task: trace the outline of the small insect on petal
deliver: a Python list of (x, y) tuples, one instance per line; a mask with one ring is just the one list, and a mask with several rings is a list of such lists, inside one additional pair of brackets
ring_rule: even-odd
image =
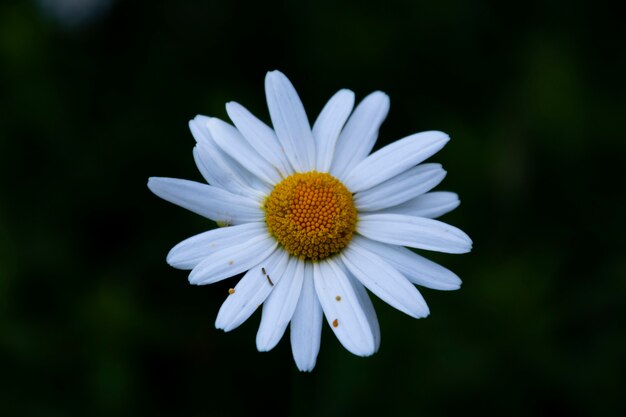
[(332, 323), (333, 327), (338, 327), (339, 324), (338, 319), (334, 319), (334, 321)]
[(235, 289), (233, 288), (229, 288), (228, 293), (232, 295), (233, 294), (235, 293)]
[(263, 274), (267, 279), (270, 285), (273, 286), (274, 286), (274, 284), (271, 279), (269, 275), (267, 273), (264, 267), (261, 267), (261, 270)]

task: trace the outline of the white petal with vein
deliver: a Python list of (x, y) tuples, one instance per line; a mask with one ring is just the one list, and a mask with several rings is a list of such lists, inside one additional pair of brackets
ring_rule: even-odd
[(151, 177), (148, 182), (149, 189), (155, 194), (165, 200), (212, 220), (234, 225), (243, 223), (264, 221), (264, 215), (259, 202), (247, 197), (231, 193), (220, 188), (187, 180), (157, 177)]
[(346, 175), (371, 152), (378, 136), (379, 129), (388, 114), (389, 108), (389, 96), (379, 91), (372, 93), (363, 99), (356, 108), (348, 120), (339, 137), (336, 145), (330, 171), (332, 175), (341, 180), (344, 180)]
[(269, 257), (252, 268), (247, 272), (234, 288), (234, 291), (226, 299), (222, 305), (218, 313), (215, 324), (216, 328), (222, 329), (227, 332), (233, 330), (247, 320), (265, 300), (271, 292), (273, 288), (266, 276), (263, 272), (261, 268), (271, 275), (272, 279), (277, 281), (283, 274), (287, 264), (288, 256), (287, 252), (281, 249), (277, 249)]
[(312, 131), (316, 144), (316, 170), (319, 172), (328, 172), (330, 169), (337, 140), (342, 129), (353, 108), (354, 102), (354, 93), (346, 89), (342, 89), (335, 94), (326, 104), (314, 124)]
[(369, 323), (374, 338), (375, 346), (375, 351), (379, 350), (381, 339), (381, 333), (376, 311), (364, 285), (351, 273), (345, 264), (341, 261), (342, 270), (349, 279), (353, 287)]
[(315, 290), (313, 267), (313, 263), (307, 262), (304, 266), (304, 278), (299, 300), (290, 325), (290, 337), (292, 349), (292, 353), (297, 366), (300, 371), (310, 371), (314, 368), (320, 347), (322, 326), (322, 309)]
[(437, 152), (448, 142), (449, 138), (447, 134), (437, 131), (428, 131), (411, 135), (388, 145), (375, 152), (363, 160), (350, 171), (345, 179), (344, 184), (353, 193), (369, 189), (395, 176), (420, 163)]
[(220, 227), (191, 237), (182, 241), (171, 249), (167, 256), (167, 261), (171, 266), (181, 269), (192, 269), (208, 256), (211, 254), (228, 247), (240, 244), (254, 238), (268, 235), (266, 224), (261, 222), (255, 223), (247, 223), (239, 225), (227, 227)]
[(279, 281), (275, 283), (274, 288), (264, 303), (263, 306), (261, 322), (257, 334), (256, 343), (258, 351), (268, 351), (275, 347), (282, 337), (293, 315), (299, 299), (304, 277), (304, 262), (295, 257), (290, 257), (289, 262), (283, 276)]
[(236, 102), (231, 102), (226, 104), (227, 113), (237, 128), (252, 147), (256, 149), (270, 164), (280, 171), (282, 175), (286, 177), (294, 172), (280, 143), (273, 129), (272, 129), (256, 117), (245, 108)]
[(359, 297), (351, 284), (349, 279), (332, 258), (314, 263), (314, 278), (316, 291), (325, 316), (330, 327), (344, 347), (353, 354), (360, 356), (368, 356), (374, 353), (376, 349), (376, 344), (371, 326), (362, 306)]
[(472, 242), (467, 234), (455, 227), (439, 221), (425, 218), (396, 214), (369, 214), (360, 216), (357, 226), (357, 232), (362, 235), (371, 239), (386, 243), (448, 253), (465, 253), (471, 250)]
[(456, 274), (440, 265), (404, 247), (377, 242), (366, 238), (358, 237), (360, 244), (381, 257), (405, 276), (410, 281), (415, 284), (437, 290), (455, 290), (460, 288), (461, 280)]
[(265, 259), (275, 250), (278, 244), (273, 237), (266, 235), (261, 235), (236, 245), (230, 246), (215, 252), (207, 257), (194, 268), (189, 276), (190, 283), (200, 285), (210, 284), (246, 271)]
[(341, 258), (352, 274), (375, 295), (393, 307), (415, 318), (425, 317), (430, 313), (425, 301), (415, 286), (410, 282), (400, 272), (364, 246), (359, 244), (359, 240), (356, 236), (348, 247), (341, 253)]
[(457, 194), (452, 192), (440, 191), (426, 193), (414, 198), (399, 205), (383, 209), (380, 213), (388, 213), (403, 214), (413, 216), (431, 218), (436, 218), (445, 214), (453, 210), (459, 206), (460, 202)]
[(235, 127), (217, 118), (211, 118), (208, 122), (209, 131), (217, 144), (222, 150), (259, 178), (272, 186), (282, 180), (280, 171), (261, 156), (257, 150), (251, 146), (248, 142)]
[(278, 71), (273, 71), (266, 74), (265, 85), (267, 103), (275, 132), (295, 170), (301, 172), (306, 172), (315, 169), (315, 144), (307, 116), (301, 101), (294, 87), (284, 74)]
[(440, 164), (430, 163), (428, 164), (422, 164), (408, 170), (378, 185), (367, 190), (355, 194), (354, 199), (354, 203), (359, 211), (374, 211), (401, 204), (432, 189), (442, 181), (446, 174)]

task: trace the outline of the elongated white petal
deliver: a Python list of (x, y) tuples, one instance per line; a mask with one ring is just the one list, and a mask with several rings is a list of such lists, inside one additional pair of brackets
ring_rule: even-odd
[[(286, 267), (288, 258), (287, 252), (279, 248), (272, 253), (269, 257), (252, 268), (247, 272), (234, 288), (234, 291), (230, 294), (222, 305), (218, 313), (215, 324), (216, 328), (222, 329), (225, 331), (230, 331), (237, 327), (250, 317), (254, 312), (265, 300), (274, 288), (270, 282), (271, 279), (274, 286), (282, 276)], [(270, 280), (266, 276), (271, 275)]]
[(259, 178), (272, 186), (282, 180), (280, 171), (261, 156), (258, 151), (252, 147), (235, 127), (217, 118), (211, 118), (208, 122), (209, 131), (217, 144), (222, 150)]
[(216, 145), (208, 129), (207, 122), (211, 118), (203, 115), (196, 115), (193, 119), (189, 121), (189, 127), (193, 137), (198, 144), (211, 144)]
[(315, 290), (313, 267), (312, 263), (308, 262), (304, 264), (304, 277), (301, 291), (297, 306), (293, 315), (290, 327), (290, 337), (292, 349), (292, 353), (297, 366), (300, 371), (310, 371), (314, 368), (320, 347), (322, 324), (322, 309)]
[(339, 137), (336, 145), (330, 172), (334, 176), (343, 181), (348, 173), (359, 163), (366, 158), (373, 148), (377, 138), (379, 129), (388, 113), (390, 104), (388, 96), (380, 91), (376, 91), (364, 98), (357, 107), (347, 122)]
[(274, 238), (266, 234), (267, 235), (261, 235), (243, 242), (237, 245), (230, 246), (215, 252), (207, 257), (194, 268), (189, 276), (190, 283), (200, 285), (210, 284), (246, 271), (267, 258), (276, 248), (278, 244)]
[(215, 221), (233, 225), (238, 224), (263, 221), (264, 215), (259, 202), (249, 198), (231, 193), (220, 188), (187, 180), (157, 177), (150, 177), (148, 183), (149, 189), (155, 194), (165, 200)]
[(396, 206), (386, 208), (380, 211), (382, 213), (388, 213), (403, 214), (413, 216), (429, 218), (436, 218), (445, 214), (453, 210), (459, 206), (460, 202), (457, 194), (452, 192), (437, 191), (427, 193), (414, 198)]
[(382, 183), (367, 190), (357, 193), (354, 197), (354, 201), (356, 208), (360, 211), (372, 211), (379, 210), (389, 207), (398, 205), (424, 193), (435, 187), (442, 181), (446, 174), (440, 164), (431, 163), (419, 165), (404, 172)]
[(465, 253), (471, 250), (472, 242), (467, 234), (455, 227), (439, 221), (425, 218), (396, 214), (370, 214), (360, 216), (357, 225), (357, 232), (371, 239), (386, 243), (448, 253)]
[(363, 160), (351, 170), (345, 179), (344, 184), (353, 193), (369, 189), (395, 176), (420, 163), (437, 152), (448, 142), (449, 138), (447, 134), (437, 131), (429, 131), (411, 135), (388, 145), (372, 154)]
[(399, 310), (415, 318), (425, 317), (430, 313), (425, 301), (415, 286), (397, 270), (373, 252), (359, 244), (359, 240), (355, 237), (347, 248), (342, 251), (341, 258), (349, 270), (361, 283), (382, 300)]
[(262, 316), (256, 339), (256, 343), (258, 351), (268, 351), (274, 348), (282, 337), (289, 323), (292, 318), (298, 302), (304, 278), (304, 262), (292, 256), (281, 279), (275, 283), (275, 287), (266, 300), (263, 305)]
[(189, 122), (190, 129), (197, 143), (194, 149), (194, 159), (199, 170), (208, 183), (220, 187), (237, 194), (248, 195), (267, 191), (268, 185), (263, 182), (240, 164), (225, 153), (217, 144), (210, 134), (208, 127), (209, 117), (199, 115)]
[(376, 352), (380, 348), (381, 336), (380, 327), (375, 309), (371, 300), (363, 284), (352, 274), (344, 263), (339, 259), (343, 271), (349, 279), (353, 287), (369, 323), (374, 339)]
[(278, 71), (272, 71), (267, 74), (265, 80), (265, 86), (267, 102), (273, 126), (290, 162), (296, 171), (303, 172), (315, 169), (315, 144), (307, 116), (301, 101), (294, 87), (284, 74)]
[(171, 249), (167, 256), (167, 261), (171, 266), (181, 269), (192, 269), (208, 256), (219, 250), (242, 243), (255, 238), (268, 235), (266, 224), (261, 222), (255, 223), (247, 223), (239, 225), (227, 227), (222, 227), (199, 234), (182, 241)]
[(404, 247), (382, 243), (358, 236), (353, 237), (361, 245), (381, 257), (405, 276), (410, 281), (415, 284), (429, 288), (439, 290), (455, 290), (460, 288), (461, 280), (456, 274), (440, 265), (427, 259)]
[(244, 195), (255, 195), (261, 193), (267, 194), (269, 190), (268, 184), (266, 184), (223, 151), (217, 144), (211, 135), (208, 127), (209, 117), (199, 115), (189, 122), (190, 129), (197, 143), (194, 149), (194, 158), (197, 166), (205, 179), (212, 185), (218, 186), (234, 193)]
[(198, 143), (193, 151), (194, 159), (198, 168), (209, 184), (219, 187), (236, 194), (246, 196), (260, 200), (272, 190), (266, 183), (259, 180), (237, 162), (231, 158), (215, 145), (208, 145), (204, 143)]
[(330, 169), (337, 140), (342, 129), (354, 106), (354, 93), (346, 89), (342, 89), (335, 94), (327, 103), (322, 110), (313, 126), (312, 132), (316, 145), (316, 164), (315, 169), (319, 172), (328, 172)]
[(279, 142), (274, 130), (257, 118), (245, 108), (236, 102), (231, 102), (226, 104), (227, 113), (237, 128), (252, 147), (258, 151), (261, 155), (285, 177), (291, 175), (294, 171), (290, 164), (284, 151)]
[(343, 346), (352, 353), (359, 356), (368, 356), (374, 353), (376, 349), (376, 343), (367, 317), (361, 305), (360, 300), (349, 279), (332, 258), (314, 264), (314, 274), (315, 288), (321, 305), (329, 325)]
[[(232, 188), (227, 188), (219, 182), (219, 176), (220, 172), (214, 168), (214, 165), (208, 162), (205, 157), (200, 157), (198, 150), (198, 145), (193, 150), (193, 156), (197, 167), (201, 174), (208, 184), (222, 188), (227, 189), (233, 192)], [(238, 195), (240, 193), (234, 192)]]

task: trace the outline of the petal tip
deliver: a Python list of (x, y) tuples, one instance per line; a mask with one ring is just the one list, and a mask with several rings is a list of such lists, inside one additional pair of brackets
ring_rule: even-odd
[(267, 72), (267, 76), (284, 75), (280, 70), (276, 69), (275, 69)]
[(304, 372), (308, 373), (312, 372), (315, 367), (316, 363), (316, 358), (310, 359), (301, 359), (303, 358), (298, 359), (294, 358), (294, 359), (296, 366), (300, 372)]
[(277, 81), (282, 78), (286, 79), (287, 78), (281, 71), (277, 70), (271, 70), (273, 71), (268, 71), (265, 78), (266, 83), (270, 82), (274, 82)]
[(227, 112), (231, 111), (235, 111), (239, 110), (242, 106), (237, 102), (233, 101), (230, 101), (225, 104), (227, 111)]
[(370, 93), (368, 97), (376, 98), (385, 100), (389, 100), (389, 95), (382, 91), (378, 90), (374, 91), (375, 92)]
[(199, 280), (197, 276), (196, 270), (192, 270), (188, 277), (188, 280), (191, 285), (199, 285)]
[(161, 177), (149, 177), (148, 179), (147, 186), (153, 193), (158, 195), (157, 190), (158, 186), (161, 181)]

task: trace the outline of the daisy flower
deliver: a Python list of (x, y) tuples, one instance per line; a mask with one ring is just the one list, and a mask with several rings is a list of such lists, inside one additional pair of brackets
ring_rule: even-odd
[(225, 331), (234, 330), (262, 306), (261, 320), (255, 341), (259, 352), (274, 348), (290, 325), (291, 346), (296, 365), (301, 371), (312, 371), (319, 351), (323, 316), (342, 345), (355, 355), (368, 356), (378, 351), (381, 331), (368, 291), (400, 311), (416, 318), (426, 317), (430, 310), (415, 285), (441, 290), (457, 290), (462, 282), (454, 273), (408, 249), (413, 248), (450, 253), (470, 252), (472, 240), (460, 229), (433, 219), (459, 206), (458, 196), (451, 192), (430, 192), (447, 175), (439, 163), (421, 163), (447, 144), (449, 136), (437, 130), (417, 133), (396, 141), (371, 154), (380, 127), (389, 110), (389, 96), (377, 91), (364, 98), (354, 110), (354, 92), (344, 89), (337, 92), (324, 107), (311, 128), (301, 100), (286, 75), (274, 70), (265, 76), (266, 97), (273, 129), (233, 101), (225, 106), (233, 125), (213, 117), (197, 116), (188, 123), (197, 144), (192, 152), (198, 168), (208, 184), (169, 178), (149, 178), (148, 186), (157, 196), (216, 222), (220, 227), (186, 239), (170, 250), (166, 261), (175, 268), (190, 270), (189, 283), (203, 286), (245, 273), (225, 298), (214, 325)]

